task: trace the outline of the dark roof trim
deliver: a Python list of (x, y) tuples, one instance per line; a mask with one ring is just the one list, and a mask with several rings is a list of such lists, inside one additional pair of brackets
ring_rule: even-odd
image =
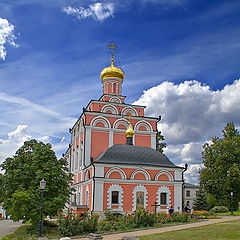
[[(131, 119), (136, 118), (142, 118), (153, 119), (157, 120), (160, 118), (152, 117), (138, 116), (132, 116)], [(87, 111), (86, 109), (85, 113), (87, 114), (88, 113), (100, 113), (102, 115), (108, 115), (109, 113), (100, 112), (96, 111)], [(125, 116), (127, 115), (117, 114), (112, 114), (110, 115), (121, 116)]]
[(175, 165), (176, 166), (172, 166), (166, 165), (167, 166), (163, 165), (159, 166), (155, 165), (152, 165), (148, 163), (144, 164), (128, 163), (109, 163), (97, 162), (93, 162), (94, 166), (96, 164), (111, 165), (115, 165), (113, 166), (120, 165), (130, 165), (137, 166), (135, 165), (147, 166), (154, 167), (163, 168), (161, 167), (168, 168), (173, 168), (184, 169), (184, 167), (180, 167)]

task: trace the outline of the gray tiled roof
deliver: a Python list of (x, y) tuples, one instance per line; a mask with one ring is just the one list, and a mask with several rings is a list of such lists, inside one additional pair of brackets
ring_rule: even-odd
[(163, 167), (175, 167), (180, 168), (175, 165), (163, 154), (153, 149), (148, 147), (130, 145), (116, 144), (118, 145), (114, 145), (104, 152), (99, 155), (95, 160), (94, 158), (94, 162), (99, 163), (121, 164), (140, 165), (145, 165)]
[(189, 183), (184, 183), (184, 187), (187, 188), (199, 188), (199, 186), (198, 185), (194, 185)]

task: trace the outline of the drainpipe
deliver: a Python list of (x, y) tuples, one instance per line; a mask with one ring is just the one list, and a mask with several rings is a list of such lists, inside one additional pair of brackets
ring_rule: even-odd
[(183, 180), (182, 187), (182, 209), (184, 209), (184, 185), (185, 181), (184, 180), (184, 175), (183, 177), (185, 170), (186, 172), (188, 168), (188, 164), (186, 163), (183, 171), (182, 172), (182, 182)]
[(91, 156), (91, 163), (93, 167), (93, 179), (92, 177), (93, 181), (93, 186), (92, 190), (93, 188), (92, 197), (92, 211), (90, 212), (94, 212), (95, 200), (95, 189), (96, 191), (95, 186), (95, 177), (96, 171), (95, 166), (93, 162), (93, 158)]

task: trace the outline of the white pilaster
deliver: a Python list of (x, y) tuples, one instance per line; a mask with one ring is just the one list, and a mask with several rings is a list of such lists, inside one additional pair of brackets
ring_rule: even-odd
[(104, 186), (102, 181), (96, 181), (95, 184), (95, 196), (94, 207), (94, 211), (98, 212), (99, 211), (103, 211), (103, 192)]
[(90, 165), (91, 145), (91, 128), (89, 126), (85, 126), (86, 130), (85, 143), (85, 164), (86, 166)]
[(156, 151), (156, 133), (151, 133), (151, 148), (155, 149)]
[(97, 166), (99, 165), (96, 166), (95, 164), (95, 177), (104, 177), (104, 167), (102, 166)]
[(109, 130), (109, 147), (113, 146), (113, 130)]
[(182, 184), (180, 181), (179, 183), (175, 183), (174, 186), (174, 210), (177, 211), (178, 211), (178, 208), (181, 213), (182, 211)]

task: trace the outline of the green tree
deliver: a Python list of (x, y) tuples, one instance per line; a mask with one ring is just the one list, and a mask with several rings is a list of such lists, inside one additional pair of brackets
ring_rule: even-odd
[(166, 148), (166, 144), (167, 143), (161, 142), (165, 140), (164, 136), (160, 134), (162, 133), (159, 131), (158, 131), (156, 135), (156, 150), (162, 153), (163, 153), (163, 149)]
[(200, 181), (208, 193), (213, 195), (216, 199), (220, 205), (224, 205), (230, 207), (230, 192), (233, 192), (233, 200), (234, 208), (237, 209), (237, 203), (240, 198), (240, 136), (238, 131), (235, 127), (233, 123), (228, 123), (223, 130), (223, 138), (216, 137), (212, 138), (212, 144), (207, 143), (203, 146), (203, 150), (202, 155), (204, 160), (203, 161), (205, 167), (201, 170), (200, 175)]
[(40, 202), (40, 181), (44, 178), (47, 183), (44, 193), (44, 204), (43, 215), (55, 215), (57, 211), (63, 208), (66, 202), (67, 202), (72, 191), (69, 187), (73, 177), (68, 172), (66, 159), (62, 158), (58, 160), (50, 144), (45, 144), (35, 140), (25, 141), (23, 146), (16, 152), (14, 156), (5, 160), (1, 166), (1, 167), (4, 172), (3, 186), (4, 190), (3, 198), (4, 202), (4, 207), (11, 216), (14, 221), (22, 220), (30, 220), (34, 223), (39, 222)]
[(3, 187), (3, 178), (4, 178), (3, 174), (0, 173), (0, 206), (3, 201), (4, 188)]
[(209, 208), (207, 200), (207, 194), (203, 187), (204, 186), (200, 186), (199, 190), (196, 193), (196, 199), (194, 200), (193, 207), (194, 210), (209, 210)]

